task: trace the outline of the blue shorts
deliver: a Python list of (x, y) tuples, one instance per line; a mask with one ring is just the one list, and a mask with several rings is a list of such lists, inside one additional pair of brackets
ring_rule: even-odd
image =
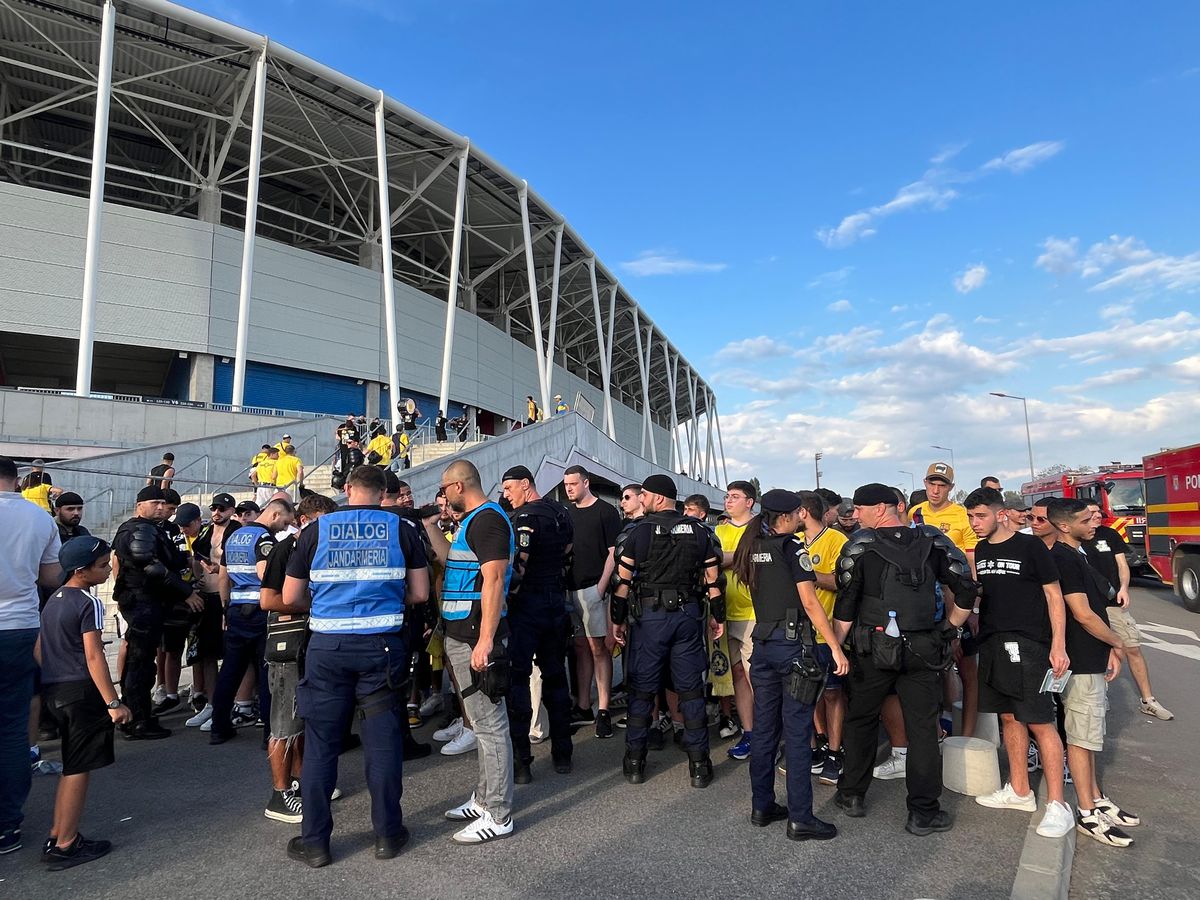
[(826, 689), (841, 689), (845, 680), (844, 676), (840, 676), (835, 673), (832, 651), (829, 645), (822, 643), (815, 643), (815, 655), (817, 660), (828, 670)]

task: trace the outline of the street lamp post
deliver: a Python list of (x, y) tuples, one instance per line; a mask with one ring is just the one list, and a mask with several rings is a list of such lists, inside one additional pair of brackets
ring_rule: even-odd
[(1011, 395), (1001, 392), (990, 392), (990, 395), (1002, 398), (1020, 400), (1023, 406), (1025, 426), (1027, 441), (1028, 463), (1031, 482), (1035, 479), (1034, 466), (1032, 451), (1031, 435), (1028, 415), (1027, 398), (1021, 396)]
[(904, 474), (910, 476), (911, 491), (915, 493), (915, 477), (914, 473), (904, 470), (898, 470), (900, 474)]
[(947, 452), (950, 454), (950, 458), (951, 466), (955, 467), (954, 453), (952, 448), (942, 446), (938, 445), (931, 445), (932, 448), (942, 450)]

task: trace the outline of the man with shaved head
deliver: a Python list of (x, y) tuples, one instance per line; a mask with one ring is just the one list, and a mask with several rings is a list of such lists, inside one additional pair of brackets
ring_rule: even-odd
[(508, 631), (506, 601), (510, 583), (515, 542), (513, 529), (502, 508), (483, 493), (479, 471), (470, 461), (457, 460), (445, 469), (440, 486), (460, 526), (451, 544), (436, 527), (426, 527), (436, 554), (447, 561), (441, 602), (446, 654), (454, 671), (461, 699), (477, 737), (480, 774), (476, 789), (466, 803), (445, 812), (446, 818), (467, 824), (452, 837), (456, 843), (478, 844), (512, 834), (513, 756), (505, 697), (509, 688)]

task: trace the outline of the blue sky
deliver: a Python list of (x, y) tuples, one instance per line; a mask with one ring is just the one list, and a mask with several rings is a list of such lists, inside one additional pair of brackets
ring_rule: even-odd
[(429, 0), (192, 0), (190, 5), (260, 32), (372, 85), (463, 134), (520, 175), (566, 216), (717, 390), (730, 477), (757, 473), (765, 484), (811, 486), (812, 452), (824, 452), (825, 483), (848, 490), (869, 479), (900, 483), (942, 454), (929, 445), (953, 446), (962, 487), (993, 471), (1015, 486), (1027, 473), (1021, 403), (989, 397), (996, 390), (1029, 397), (1035, 464), (1097, 464), (1200, 440), (1200, 170), (1200, 11), (1190, 4), (1062, 3), (1051, 4), (867, 3), (693, 4), (437, 2)]

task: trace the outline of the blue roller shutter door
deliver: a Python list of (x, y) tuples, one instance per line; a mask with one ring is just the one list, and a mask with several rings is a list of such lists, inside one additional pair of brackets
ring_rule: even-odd
[[(353, 378), (252, 362), (247, 363), (244, 403), (246, 406), (342, 415), (352, 412), (358, 414), (365, 410), (366, 387)], [(213, 403), (231, 403), (234, 363), (217, 360), (214, 375)]]

